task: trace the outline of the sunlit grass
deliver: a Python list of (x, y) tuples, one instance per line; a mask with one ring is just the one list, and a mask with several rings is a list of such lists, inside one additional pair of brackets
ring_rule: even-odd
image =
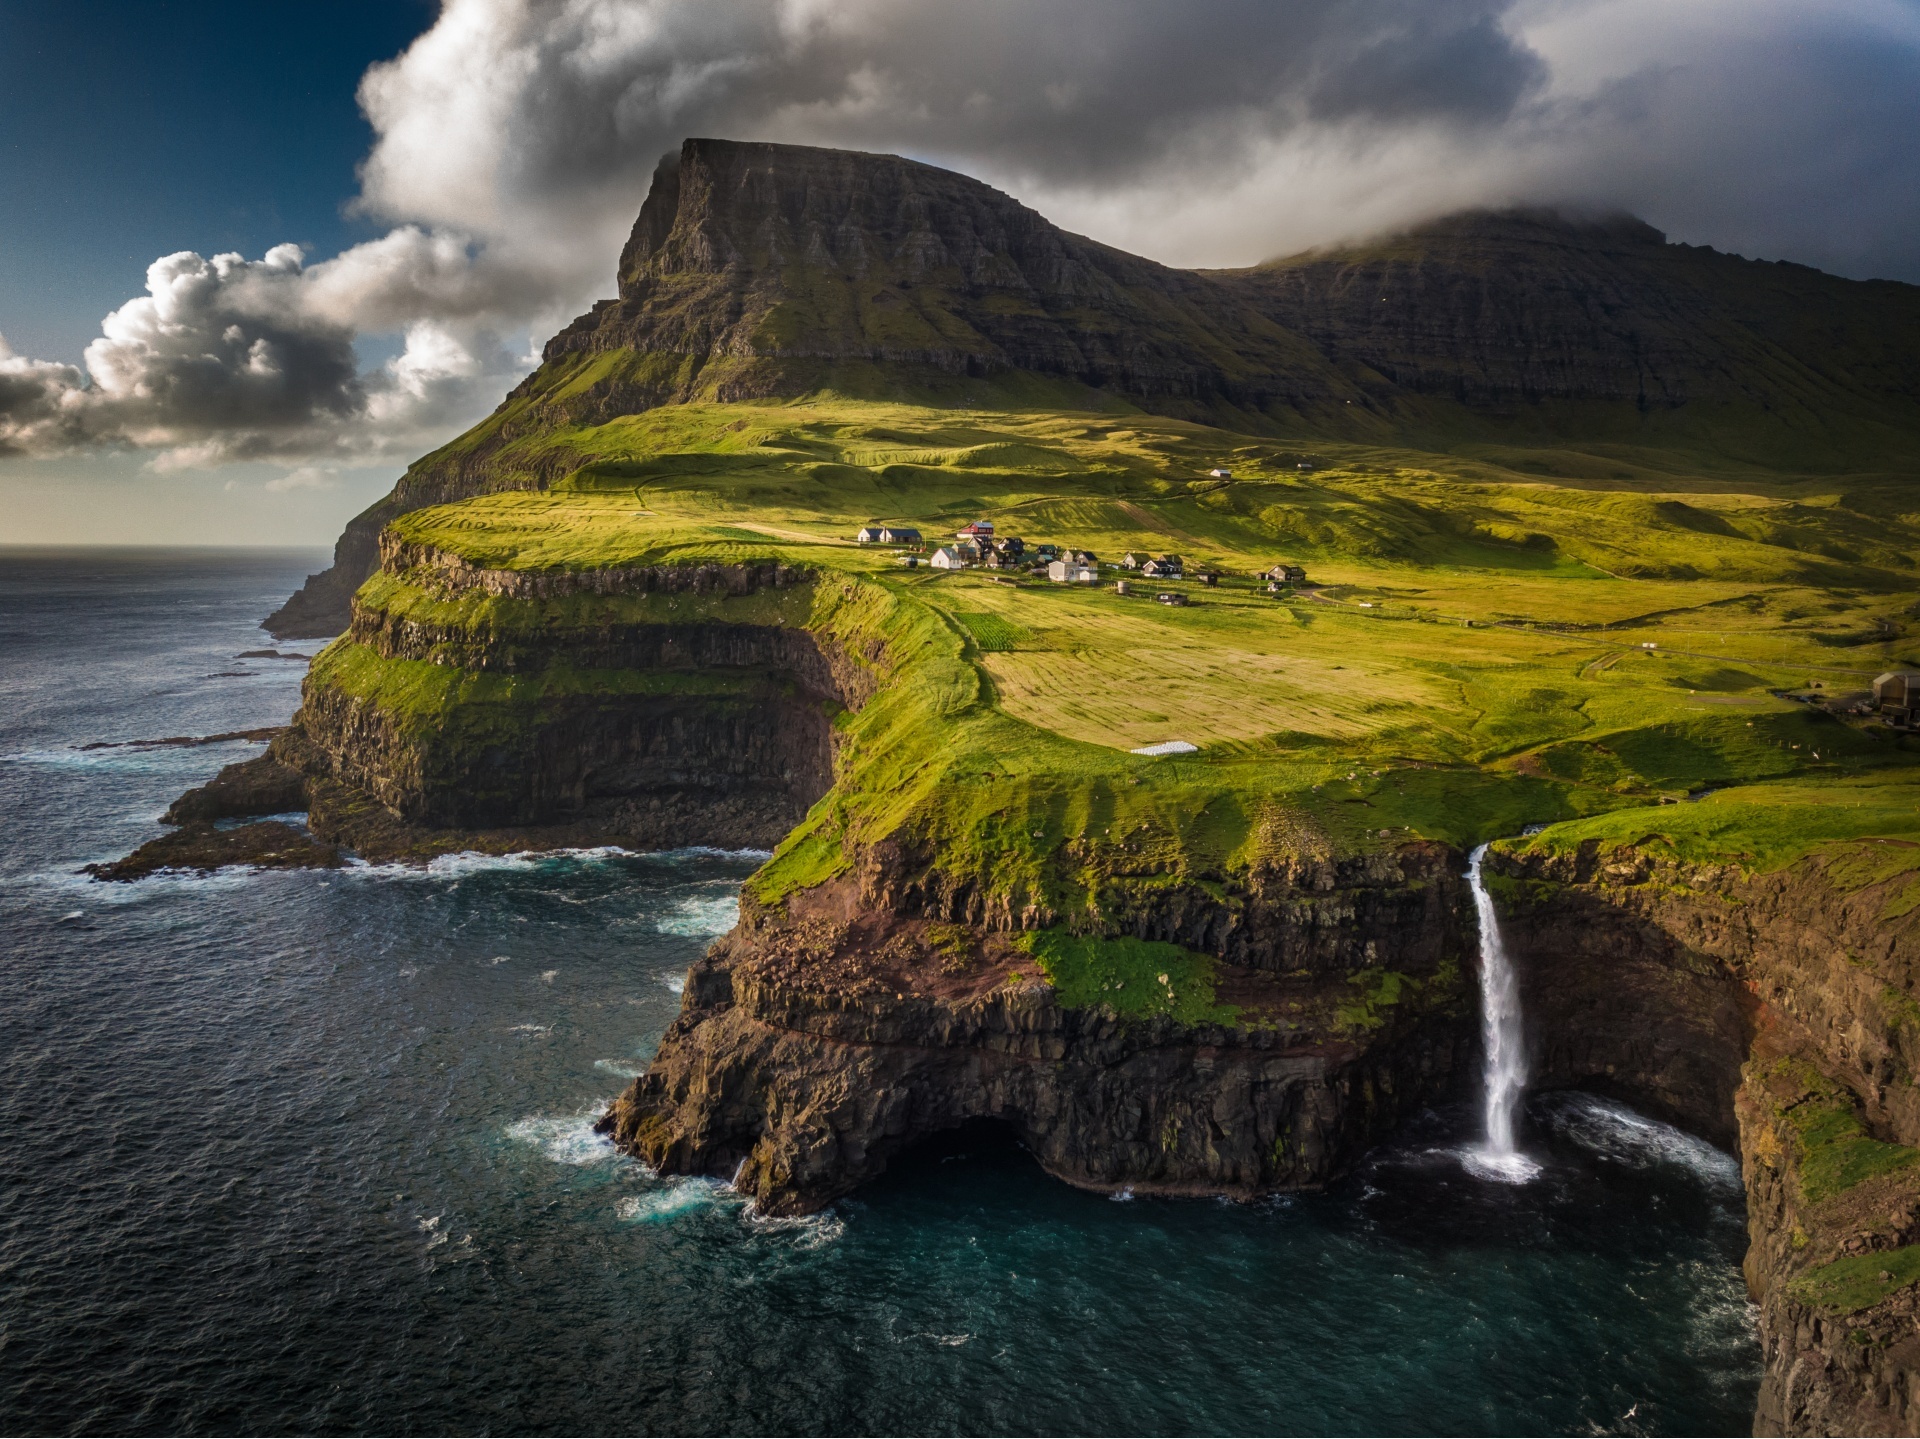
[[(780, 561), (812, 570), (819, 583), (732, 599), (653, 595), (532, 602), (443, 593), (429, 576), (375, 577), (361, 603), (426, 622), (551, 645), (613, 625), (691, 620), (804, 626), (874, 657), (883, 692), (846, 723), (840, 782), (757, 881), (772, 896), (833, 871), (849, 840), (906, 832), (989, 890), (1090, 928), (1126, 894), (1183, 876), (1224, 873), (1303, 842), (1349, 852), (1423, 836), (1460, 844), (1559, 821), (1539, 843), (1655, 838), (1680, 852), (1766, 866), (1860, 835), (1913, 833), (1909, 746), (1822, 718), (1771, 691), (1852, 693), (1893, 663), (1920, 662), (1920, 517), (1895, 476), (1803, 477), (1738, 466), (1691, 468), (1684, 455), (1483, 449), (1444, 454), (1315, 441), (1308, 471), (1294, 443), (1125, 411), (959, 410), (822, 398), (793, 404), (668, 406), (594, 427), (549, 427), (494, 454), (502, 477), (539, 464), (550, 488), (509, 490), (405, 516), (398, 532), (490, 568), (588, 570), (660, 563)], [(1227, 576), (1216, 589), (1185, 581), (1186, 608), (1097, 588), (905, 569), (895, 551), (849, 543), (868, 521), (917, 525), (933, 543), (981, 516), (1029, 539), (1089, 547), (1110, 563), (1127, 550), (1172, 551)], [(496, 703), (444, 676), (384, 675), (366, 656), (335, 661), (342, 680), (402, 704)], [(1306, 591), (1272, 598), (1250, 576), (1280, 559), (1308, 566)], [(1174, 738), (1202, 747), (1180, 760), (1141, 760), (1125, 751)], [(573, 674), (564, 684), (613, 694), (629, 681)], [(1660, 804), (1713, 784), (1730, 786), (1696, 803)]]

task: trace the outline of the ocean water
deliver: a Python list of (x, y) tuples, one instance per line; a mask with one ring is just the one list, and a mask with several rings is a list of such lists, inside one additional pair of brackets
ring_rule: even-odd
[(1759, 1363), (1740, 1275), (1743, 1213), (1734, 1161), (1685, 1136), (1583, 1095), (1535, 1098), (1521, 1140), (1543, 1167), (1533, 1184), (1485, 1184), (1461, 1165), (1477, 1113), (1430, 1114), (1332, 1193), (1252, 1205), (1089, 1196), (1049, 1180), (1001, 1133), (963, 1131), (910, 1157), (859, 1197), (804, 1222), (762, 1221), (720, 1185), (654, 1177), (591, 1134), (592, 1118), (646, 1061), (676, 1009), (683, 969), (730, 920), (753, 855), (584, 853), (321, 873), (228, 873), (107, 885), (75, 873), (150, 836), (171, 797), (257, 746), (79, 750), (77, 745), (276, 724), (297, 702), (298, 662), (233, 658), (271, 643), (254, 626), (322, 557), (289, 553), (0, 553), (0, 1423), (4, 1433), (1744, 1433)]

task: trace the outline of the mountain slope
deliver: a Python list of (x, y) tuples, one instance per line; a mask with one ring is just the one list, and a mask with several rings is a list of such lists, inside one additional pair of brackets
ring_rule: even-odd
[(1920, 438), (1920, 287), (1853, 281), (1672, 244), (1637, 220), (1583, 222), (1539, 212), (1455, 215), (1382, 242), (1231, 271), (1178, 271), (1065, 232), (1004, 194), (967, 177), (897, 157), (695, 138), (661, 165), (619, 264), (619, 290), (550, 341), (540, 367), (483, 423), (412, 467), (390, 496), (351, 523), (327, 570), (268, 622), (277, 634), (328, 634), (345, 625), (347, 596), (375, 567), (379, 529), (418, 507), (496, 490), (544, 487), (592, 458), (572, 444), (542, 445), (541, 437), (670, 404), (799, 398), (813, 394), (1064, 411), (1139, 410), (1283, 436), (1385, 440), (1440, 450), (1490, 444), (1681, 450), (1700, 458), (1794, 469), (1909, 468)]
[[(1632, 412), (1740, 410), (1752, 429), (1780, 442), (1796, 425), (1817, 434), (1844, 420), (1869, 424), (1910, 444), (1920, 420), (1920, 288), (1899, 283), (1846, 281), (1799, 265), (1750, 261), (1699, 247), (1668, 244), (1658, 230), (1626, 218), (1578, 224), (1550, 212), (1452, 215), (1384, 243), (1292, 258), (1218, 276), (1268, 319), (1306, 338), (1334, 364), (1366, 367), (1402, 395), (1432, 396), (1502, 416), (1552, 400), (1632, 407)], [(1604, 431), (1604, 418), (1590, 413), (1571, 433)]]

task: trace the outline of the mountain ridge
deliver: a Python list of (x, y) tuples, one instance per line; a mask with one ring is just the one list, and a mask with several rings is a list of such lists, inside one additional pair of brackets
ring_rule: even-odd
[(1290, 256), (1239, 270), (1177, 270), (1070, 233), (980, 180), (895, 156), (695, 137), (661, 163), (619, 262), (619, 291), (555, 334), (536, 369), (480, 425), (412, 465), (390, 495), (348, 524), (329, 568), (267, 621), (279, 636), (332, 634), (345, 624), (349, 594), (376, 567), (378, 530), (407, 511), (498, 489), (542, 488), (585, 460), (563, 446), (507, 460), (531, 438), (672, 404), (801, 398), (816, 393), (1063, 410), (1135, 409), (1277, 437), (1397, 440), (1442, 450), (1464, 443), (1684, 447), (1745, 463), (1818, 470), (1861, 461), (1908, 468), (1920, 447), (1920, 287), (1836, 276), (1674, 244), (1631, 216), (1577, 220), (1546, 210), (1461, 212), (1376, 241)]

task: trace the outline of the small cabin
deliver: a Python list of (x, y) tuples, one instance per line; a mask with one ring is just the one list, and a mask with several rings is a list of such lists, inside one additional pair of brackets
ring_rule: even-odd
[(856, 542), (862, 544), (883, 543), (885, 532), (884, 527), (876, 526), (861, 527), (856, 536)]
[(1268, 568), (1263, 574), (1263, 578), (1281, 585), (1296, 585), (1306, 582), (1306, 574), (1304, 567), (1285, 563), (1276, 563)]
[(1912, 729), (1920, 719), (1920, 671), (1892, 671), (1880, 675), (1873, 681), (1872, 690), (1874, 708), (1889, 724)]
[(964, 553), (954, 547), (944, 546), (935, 550), (929, 561), (930, 567), (940, 570), (958, 570), (968, 568), (971, 562)]
[(1097, 581), (1097, 572), (1093, 567), (1079, 563), (1072, 559), (1056, 559), (1047, 566), (1048, 579), (1056, 583), (1092, 583)]
[(894, 526), (880, 526), (877, 531), (877, 540), (882, 543), (912, 545), (918, 545), (923, 543), (921, 533), (917, 528)]
[(1121, 566), (1129, 570), (1138, 570), (1152, 557), (1144, 553), (1138, 552), (1127, 552), (1119, 562)]
[(1202, 585), (1210, 588), (1217, 587), (1220, 576), (1217, 572), (1203, 570), (1196, 572), (1193, 578)]
[(1214, 468), (1209, 470), (1209, 477), (1216, 479), (1225, 480), (1232, 478), (1232, 471), (1225, 468)]
[(1177, 592), (1161, 592), (1156, 594), (1155, 599), (1160, 604), (1179, 607), (1188, 605), (1189, 601), (1185, 594)]

